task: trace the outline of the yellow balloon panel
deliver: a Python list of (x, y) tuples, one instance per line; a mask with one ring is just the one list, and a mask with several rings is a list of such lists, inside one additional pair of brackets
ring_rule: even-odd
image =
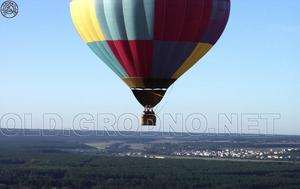
[(70, 5), (71, 16), (75, 26), (78, 32), (82, 38), (86, 43), (98, 41), (103, 41), (106, 39), (105, 38), (102, 32), (98, 21), (97, 18), (95, 7), (95, 0), (73, 0)]
[(182, 75), (188, 70), (196, 63), (211, 49), (213, 45), (206, 43), (199, 43), (196, 47), (194, 51), (192, 53), (184, 63), (175, 73), (172, 77), (173, 79), (177, 79), (178, 78)]

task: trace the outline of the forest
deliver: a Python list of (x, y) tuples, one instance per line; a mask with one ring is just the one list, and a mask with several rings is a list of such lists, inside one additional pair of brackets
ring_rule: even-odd
[(62, 138), (29, 137), (25, 138), (19, 137), (0, 137), (0, 188), (91, 188), (105, 188), (109, 189), (118, 188), (138, 189), (139, 188), (163, 188), (167, 189), (192, 188), (225, 189), (232, 188), (239, 189), (294, 189), (299, 188), (300, 182), (300, 164), (296, 162), (264, 162), (213, 160), (189, 159), (176, 159), (170, 158), (162, 159), (158, 159), (127, 157), (121, 157), (99, 154), (91, 147), (79, 141)]

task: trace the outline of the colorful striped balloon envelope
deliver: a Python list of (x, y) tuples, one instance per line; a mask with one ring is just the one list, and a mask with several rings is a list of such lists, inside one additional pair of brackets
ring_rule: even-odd
[(71, 0), (70, 6), (72, 19), (75, 26), (81, 37), (96, 55), (108, 66), (130, 87), (138, 101), (145, 107), (145, 113), (142, 120), (142, 125), (155, 125), (155, 116), (153, 109), (161, 100), (169, 86), (173, 84), (177, 79), (189, 69), (210, 50), (220, 37), (224, 30), (227, 23), (230, 11), (230, 0)]

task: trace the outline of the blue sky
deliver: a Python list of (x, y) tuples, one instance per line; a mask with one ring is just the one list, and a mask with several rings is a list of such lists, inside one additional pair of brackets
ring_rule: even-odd
[[(172, 86), (163, 102), (158, 107), (159, 115), (166, 113), (173, 115), (177, 113), (182, 113), (184, 118), (193, 113), (201, 113), (206, 116), (209, 127), (214, 128), (218, 123), (218, 114), (245, 113), (276, 113), (282, 116), (276, 123), (275, 133), (284, 134), (300, 134), (300, 63), (300, 18), (300, 0), (254, 0), (250, 1), (232, 0), (232, 7), (230, 19), (224, 34), (216, 45), (203, 59)], [(18, 16), (13, 19), (6, 19), (0, 15), (0, 64), (1, 68), (0, 81), (0, 117), (8, 113), (16, 113), (20, 115), (32, 112), (34, 120), (41, 120), (43, 113), (58, 113), (66, 120), (65, 124), (70, 123), (73, 116), (79, 113), (113, 113), (117, 116), (127, 113), (140, 114), (142, 109), (131, 93), (127, 86), (95, 56), (81, 40), (73, 27), (69, 13), (69, 1), (56, 0), (40, 1), (24, 1), (18, 0), (20, 12)], [(34, 128), (41, 127), (39, 121), (35, 121)]]

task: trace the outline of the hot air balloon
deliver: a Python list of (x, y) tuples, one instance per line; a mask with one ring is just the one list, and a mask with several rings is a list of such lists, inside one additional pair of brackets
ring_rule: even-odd
[(156, 118), (153, 109), (163, 98), (168, 88), (183, 74), (208, 52), (220, 37), (224, 30), (227, 23), (230, 11), (230, 0), (71, 0), (70, 7), (72, 20), (80, 36), (96, 55), (129, 86), (136, 98), (145, 109), (141, 121), (141, 125), (156, 125)]

